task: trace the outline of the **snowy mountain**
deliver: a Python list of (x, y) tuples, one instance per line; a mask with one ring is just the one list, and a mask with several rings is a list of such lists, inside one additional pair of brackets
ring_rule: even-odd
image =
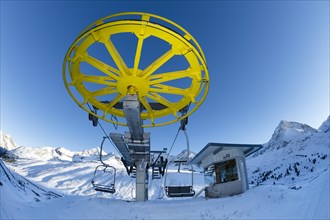
[[(183, 160), (187, 160), (187, 156), (188, 152), (186, 149), (182, 151), (179, 154), (175, 155), (169, 155), (168, 157), (168, 161), (170, 162)], [(195, 152), (191, 151), (189, 153), (189, 159), (192, 159), (196, 154)]]
[[(73, 156), (72, 157), (72, 161), (76, 162), (91, 161), (98, 161), (100, 156), (100, 148), (92, 148), (94, 149), (85, 150), (81, 152), (75, 152)], [(114, 156), (113, 152), (108, 155), (103, 151), (102, 152), (102, 157), (108, 156), (106, 157), (113, 156)]]
[(48, 160), (57, 159), (67, 161), (71, 161), (74, 154), (74, 153), (64, 148), (43, 147), (31, 147), (21, 146), (9, 152), (16, 158), (24, 159), (39, 160), (43, 160), (47, 161)]
[[(164, 178), (152, 180), (150, 175), (148, 187), (149, 201), (145, 203), (126, 202), (135, 200), (135, 179), (128, 176), (119, 156), (103, 153), (105, 162), (116, 168), (115, 186), (117, 190), (115, 194), (100, 193), (93, 190), (91, 183), (95, 169), (100, 163), (95, 155), (99, 154), (99, 149), (76, 153), (62, 149), (51, 148), (37, 149), (38, 159), (28, 159), (31, 155), (31, 150), (13, 150), (21, 157), (13, 162), (4, 162), (12, 174), (23, 178), (36, 186), (58, 192), (64, 196), (54, 199), (40, 199), (30, 189), (22, 196), (22, 190), (10, 184), (2, 173), (6, 169), (1, 169), (0, 184), (1, 205), (0, 214), (1, 219), (13, 218), (20, 219), (24, 218), (37, 219), (162, 219), (288, 219), (329, 219), (330, 208), (329, 194), (330, 142), (329, 118), (317, 130), (307, 125), (295, 122), (281, 121), (275, 130), (270, 140), (265, 144), (263, 149), (250, 156), (246, 160), (250, 185), (250, 189), (239, 195), (217, 199), (204, 199), (203, 194), (195, 199), (187, 198), (179, 199), (167, 198), (164, 194)], [(190, 172), (176, 173), (176, 168), (168, 169), (167, 183), (185, 184), (187, 180), (191, 180)], [(193, 188), (197, 192), (204, 187), (204, 178), (201, 172), (193, 172)], [(114, 176), (103, 174), (100, 181), (114, 181)], [(58, 159), (64, 155), (68, 156), (71, 160)], [(176, 159), (180, 159), (187, 152), (182, 152)], [(33, 189), (38, 195), (43, 193)], [(21, 196), (25, 199), (18, 200)]]
[[(253, 155), (254, 158), (249, 160), (250, 168), (255, 167), (250, 176), (251, 184), (259, 184), (263, 183), (292, 185), (292, 187), (298, 187), (300, 183), (316, 177), (321, 173), (329, 170), (329, 161), (330, 139), (329, 133), (326, 133), (321, 130), (317, 130), (307, 125), (295, 122), (281, 121), (277, 127), (269, 142), (264, 145), (263, 149), (262, 149)], [(328, 124), (329, 119), (322, 124)]]
[(303, 139), (307, 136), (309, 136), (318, 132), (319, 131), (305, 124), (301, 124), (296, 122), (281, 121), (277, 127), (276, 128), (269, 142), (265, 144), (264, 144), (263, 148), (256, 154), (261, 154), (265, 152), (274, 150), (278, 150), (281, 148), (285, 148), (290, 142), (295, 141), (298, 139)]
[(0, 130), (0, 155), (5, 152), (8, 151), (15, 149), (17, 146), (17, 145), (13, 140), (11, 136), (9, 135), (4, 134), (3, 131)]
[(319, 127), (319, 131), (326, 133), (329, 133), (330, 131), (330, 116), (328, 116), (327, 120), (323, 122), (321, 126)]
[[(86, 150), (78, 152), (74, 152), (67, 149), (63, 147), (59, 147), (57, 148), (48, 146), (42, 147), (37, 147), (21, 146), (19, 148), (11, 137), (11, 136), (4, 134), (1, 130), (1, 146), (6, 146), (2, 148), (0, 146), (0, 154), (6, 152), (8, 157), (24, 159), (38, 160), (43, 161), (55, 160), (70, 161), (78, 162), (95, 161), (99, 161), (100, 151), (99, 147)], [(176, 156), (172, 155), (169, 157), (173, 160), (180, 160), (185, 159), (187, 154), (187, 150), (184, 150)], [(102, 156), (105, 160), (111, 157), (115, 156), (115, 154), (111, 152), (107, 154), (106, 152), (102, 151)], [(189, 158), (193, 158), (195, 154), (194, 152), (190, 152)]]
[[(178, 154), (175, 158), (175, 160), (186, 160), (187, 158), (188, 150), (183, 150), (182, 152)], [(188, 159), (192, 159), (196, 154), (195, 152), (191, 151), (189, 153)]]
[[(100, 148), (94, 148), (86, 150), (79, 152), (74, 152), (67, 149), (63, 147), (56, 148), (52, 147), (30, 147), (22, 146), (8, 152), (9, 156), (10, 156), (16, 159), (20, 158), (21, 159), (26, 159), (42, 161), (56, 160), (67, 161), (81, 162), (88, 161), (98, 161), (100, 153)], [(112, 153), (106, 154), (103, 150), (102, 155), (103, 157), (108, 158), (115, 155)]]

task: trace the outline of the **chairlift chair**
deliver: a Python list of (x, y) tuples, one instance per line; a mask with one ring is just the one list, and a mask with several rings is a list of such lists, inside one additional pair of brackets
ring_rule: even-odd
[[(192, 197), (195, 195), (195, 191), (193, 189), (193, 168), (192, 164), (189, 163), (189, 156), (190, 152), (189, 143), (189, 139), (186, 130), (186, 126), (188, 122), (188, 118), (187, 117), (182, 120), (181, 119), (181, 124), (177, 134), (171, 147), (172, 150), (172, 148), (180, 131), (183, 131), (186, 138), (187, 152), (186, 159), (184, 160), (177, 160), (169, 163), (166, 167), (164, 185), (165, 192), (167, 197)], [(178, 167), (177, 174), (178, 172), (179, 174), (182, 169), (181, 165), (186, 165), (187, 168), (188, 166), (191, 173), (191, 180), (190, 184), (186, 185), (167, 185), (168, 173), (168, 167), (172, 164), (176, 164)], [(190, 105), (190, 104), (184, 108), (180, 110), (181, 111), (183, 117), (187, 112)]]
[(104, 142), (107, 137), (103, 137), (102, 143), (101, 144), (99, 157), (101, 164), (97, 166), (94, 172), (94, 174), (91, 182), (94, 189), (94, 190), (102, 192), (111, 193), (115, 193), (115, 185), (116, 171), (115, 167), (105, 163), (102, 159), (102, 151)]
[[(166, 195), (168, 197), (191, 197), (195, 195), (195, 191), (193, 189), (193, 168), (191, 164), (190, 163), (189, 165), (187, 160), (178, 160), (169, 163), (166, 169), (165, 176), (164, 186)], [(171, 164), (173, 165), (174, 164), (178, 166), (177, 174), (178, 173), (180, 173), (182, 169), (182, 165), (185, 165), (190, 168), (189, 169), (191, 172), (191, 180), (190, 184), (186, 185), (167, 185), (168, 175), (168, 168)]]
[(93, 186), (94, 190), (102, 192), (111, 193), (113, 193), (112, 194), (116, 192), (115, 187), (115, 182), (116, 170), (113, 166), (107, 165), (103, 165), (103, 164), (97, 166), (94, 172), (93, 178), (91, 182)]

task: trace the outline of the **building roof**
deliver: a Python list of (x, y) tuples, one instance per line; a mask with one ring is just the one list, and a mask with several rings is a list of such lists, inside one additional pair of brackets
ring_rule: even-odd
[(210, 142), (197, 154), (195, 156), (190, 162), (190, 163), (195, 164), (200, 164), (202, 160), (209, 156), (211, 154), (216, 154), (221, 151), (224, 150), (239, 148), (243, 152), (246, 157), (250, 155), (258, 150), (262, 148), (262, 145), (248, 144), (238, 144), (218, 143), (214, 143)]

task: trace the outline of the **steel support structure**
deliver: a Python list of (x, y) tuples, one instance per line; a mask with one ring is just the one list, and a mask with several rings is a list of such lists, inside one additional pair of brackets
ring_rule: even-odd
[[(143, 127), (142, 128), (141, 109), (140, 102), (137, 94), (127, 94), (123, 103), (123, 108), (129, 131), (123, 135), (123, 139), (118, 139), (112, 138), (113, 137), (117, 136), (114, 134), (109, 135), (113, 140), (116, 145), (118, 145), (118, 149), (122, 149), (121, 151), (129, 152), (123, 155), (125, 161), (132, 166), (136, 166), (136, 201), (148, 201), (148, 171), (150, 159), (150, 133), (145, 133)], [(123, 144), (125, 144), (125, 147), (119, 146)]]
[[(72, 44), (66, 53), (62, 69), (63, 78), (65, 86), (73, 100), (83, 109), (89, 113), (89, 120), (93, 121), (93, 126), (98, 125), (98, 118), (117, 125), (128, 126), (130, 131), (123, 134), (111, 132), (110, 137), (122, 154), (122, 161), (129, 175), (137, 174), (137, 193), (136, 197), (138, 201), (145, 201), (148, 197), (146, 190), (148, 175), (147, 171), (149, 167), (153, 167), (153, 177), (159, 177), (155, 168), (163, 175), (166, 162), (160, 156), (158, 161), (151, 161), (150, 148), (150, 133), (144, 133), (143, 128), (167, 125), (179, 121), (183, 121), (182, 130), (187, 121), (187, 117), (197, 110), (207, 96), (209, 84), (209, 76), (204, 53), (196, 40), (183, 28), (174, 22), (160, 16), (141, 12), (125, 12), (107, 16), (96, 21), (83, 30)], [(117, 49), (118, 44), (113, 42), (113, 36), (135, 36), (137, 44), (127, 49), (135, 51), (134, 63), (128, 62), (127, 56), (123, 56)], [(151, 62), (148, 66), (142, 65), (145, 55), (156, 49), (164, 43), (169, 45), (168, 49), (159, 57)], [(174, 68), (169, 72), (160, 73), (161, 68), (174, 57), (180, 57), (180, 61), (176, 60), (170, 61), (178, 64), (178, 68)], [(105, 64), (103, 52), (104, 47), (115, 64)], [(151, 37), (160, 40), (154, 48), (145, 47)], [(176, 97), (172, 100), (167, 100), (163, 94), (169, 94)], [(96, 53), (89, 54), (89, 48), (93, 48), (97, 44)], [(183, 61), (187, 69), (181, 68)], [(124, 42), (118, 45), (126, 46)], [(108, 96), (112, 100), (105, 100)], [(94, 74), (96, 69), (99, 74)], [(194, 103), (189, 109), (190, 103)], [(182, 113), (181, 117), (176, 114)]]

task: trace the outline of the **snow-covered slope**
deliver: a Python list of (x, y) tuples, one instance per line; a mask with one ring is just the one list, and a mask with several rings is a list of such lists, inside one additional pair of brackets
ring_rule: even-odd
[(0, 162), (0, 219), (5, 219), (20, 218), (26, 214), (24, 212), (25, 206), (21, 204), (30, 204), (31, 206), (35, 203), (61, 197), (61, 195), (45, 189), (30, 181), (14, 172), (6, 167), (6, 166), (1, 159)]
[[(10, 167), (15, 168), (16, 171), (30, 179), (39, 183), (48, 188), (55, 188), (64, 194), (68, 195), (80, 195), (84, 196), (91, 195), (95, 195), (99, 194), (92, 187), (91, 181), (96, 167), (102, 163), (99, 162), (86, 160), (74, 162), (70, 161), (50, 160), (46, 161), (25, 159), (20, 159), (13, 163), (9, 163)], [(133, 199), (131, 189), (136, 181), (127, 175), (126, 170), (119, 157), (113, 156), (105, 160), (106, 163), (117, 168), (116, 182), (116, 195), (112, 196), (113, 195), (104, 194), (105, 197), (119, 198), (129, 200)], [(105, 175), (104, 174), (103, 181), (112, 180), (113, 176)]]
[[(329, 117), (318, 130), (296, 122), (281, 121), (275, 130), (269, 142), (265, 144), (263, 149), (247, 158), (247, 164), (250, 183), (250, 189), (242, 194), (235, 196), (218, 199), (206, 199), (202, 196), (196, 199), (169, 199), (165, 197), (163, 189), (164, 179), (158, 180), (149, 179), (149, 201), (145, 203), (139, 203), (125, 202), (134, 200), (134, 192), (135, 180), (128, 176), (120, 158), (111, 154), (104, 155), (104, 161), (117, 168), (116, 185), (116, 193), (112, 195), (94, 191), (90, 182), (92, 178), (95, 167), (100, 164), (93, 156), (100, 152), (96, 150), (83, 153), (79, 156), (71, 156), (79, 159), (75, 162), (56, 159), (40, 160), (23, 159), (23, 155), (15, 162), (5, 163), (20, 174), (45, 187), (55, 189), (65, 195), (61, 198), (33, 204), (19, 202), (15, 205), (22, 208), (20, 212), (16, 213), (13, 204), (6, 203), (6, 209), (1, 209), (0, 217), (7, 216), (18, 218), (63, 219), (74, 218), (89, 219), (209, 219), (329, 219), (330, 206), (329, 197), (329, 176), (330, 160), (329, 156), (330, 144)], [(183, 172), (179, 175), (175, 174), (175, 168), (170, 167), (168, 173), (170, 177), (167, 182), (178, 184), (183, 184), (189, 178), (189, 172)], [(194, 172), (194, 188), (196, 192), (204, 186), (203, 175), (198, 172)], [(20, 196), (14, 190), (4, 195), (9, 199)], [(108, 175), (103, 178), (114, 178)], [(49, 155), (54, 151), (47, 151)]]

